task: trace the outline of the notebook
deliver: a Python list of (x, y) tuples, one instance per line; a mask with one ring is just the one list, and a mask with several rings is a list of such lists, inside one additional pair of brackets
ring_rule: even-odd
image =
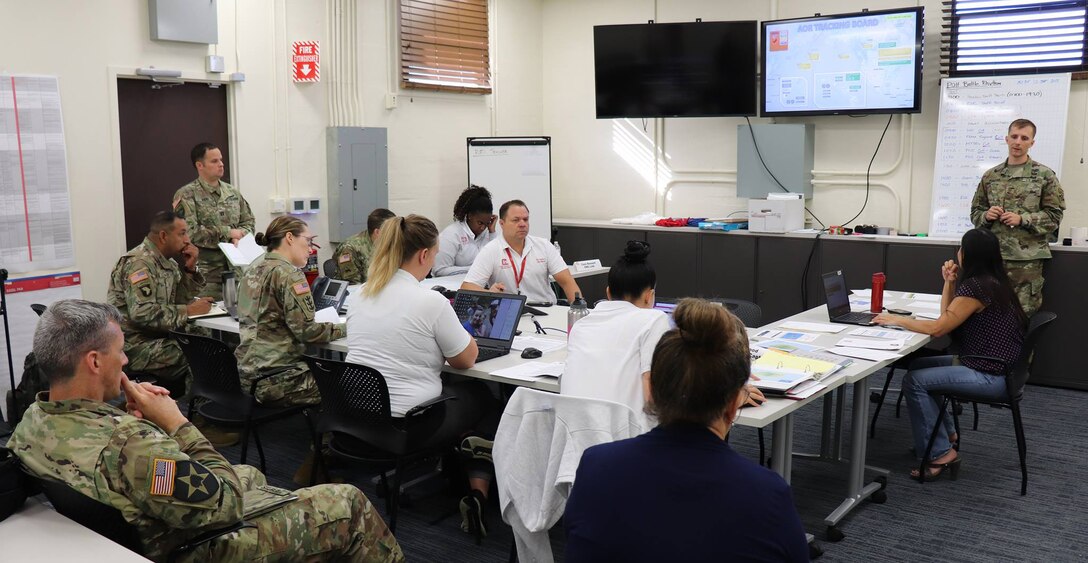
[(877, 314), (865, 312), (852, 312), (850, 306), (847, 287), (841, 269), (822, 275), (830, 321), (836, 323), (869, 326), (874, 324), (873, 320)]
[(453, 307), (461, 324), (477, 342), (479, 353), (476, 361), (480, 362), (509, 354), (522, 310), (525, 305), (526, 296), (501, 293), (459, 290), (453, 301)]

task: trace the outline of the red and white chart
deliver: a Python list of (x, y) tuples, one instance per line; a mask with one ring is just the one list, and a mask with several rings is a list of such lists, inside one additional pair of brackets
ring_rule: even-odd
[(72, 233), (65, 142), (58, 81), (54, 76), (16, 75), (0, 75), (0, 267), (14, 273), (61, 268), (75, 265)]

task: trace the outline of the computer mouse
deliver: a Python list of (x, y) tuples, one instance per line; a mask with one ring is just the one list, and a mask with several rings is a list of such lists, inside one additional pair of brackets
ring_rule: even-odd
[(541, 350), (531, 347), (527, 347), (521, 352), (521, 357), (527, 359), (533, 359), (540, 358), (543, 353)]
[(436, 285), (431, 287), (431, 289), (440, 293), (441, 294), (446, 295), (444, 294), (448, 291), (444, 286), (438, 285)]

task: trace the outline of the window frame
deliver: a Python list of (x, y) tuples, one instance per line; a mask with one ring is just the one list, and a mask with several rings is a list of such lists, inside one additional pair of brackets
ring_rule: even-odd
[(440, 91), (483, 95), (492, 94), (490, 0), (397, 0), (397, 13), (399, 77), (401, 89)]

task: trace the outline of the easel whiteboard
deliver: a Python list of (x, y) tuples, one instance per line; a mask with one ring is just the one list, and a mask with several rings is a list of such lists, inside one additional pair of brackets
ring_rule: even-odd
[(932, 193), (930, 236), (957, 237), (973, 227), (970, 220), (970, 204), (982, 174), (990, 168), (1004, 161), (1008, 154), (1004, 140), (1010, 123), (1017, 118), (1027, 118), (1037, 125), (1036, 143), (1029, 152), (1032, 159), (1051, 168), (1061, 177), (1070, 85), (1070, 73), (1059, 74), (943, 79), (941, 86), (940, 111)]
[(552, 214), (550, 151), (550, 137), (495, 137), (487, 138), (478, 137), (467, 139), (469, 183), (485, 187), (491, 192), (496, 214), (503, 203), (516, 198), (525, 202), (530, 212), (530, 234), (551, 240)]

